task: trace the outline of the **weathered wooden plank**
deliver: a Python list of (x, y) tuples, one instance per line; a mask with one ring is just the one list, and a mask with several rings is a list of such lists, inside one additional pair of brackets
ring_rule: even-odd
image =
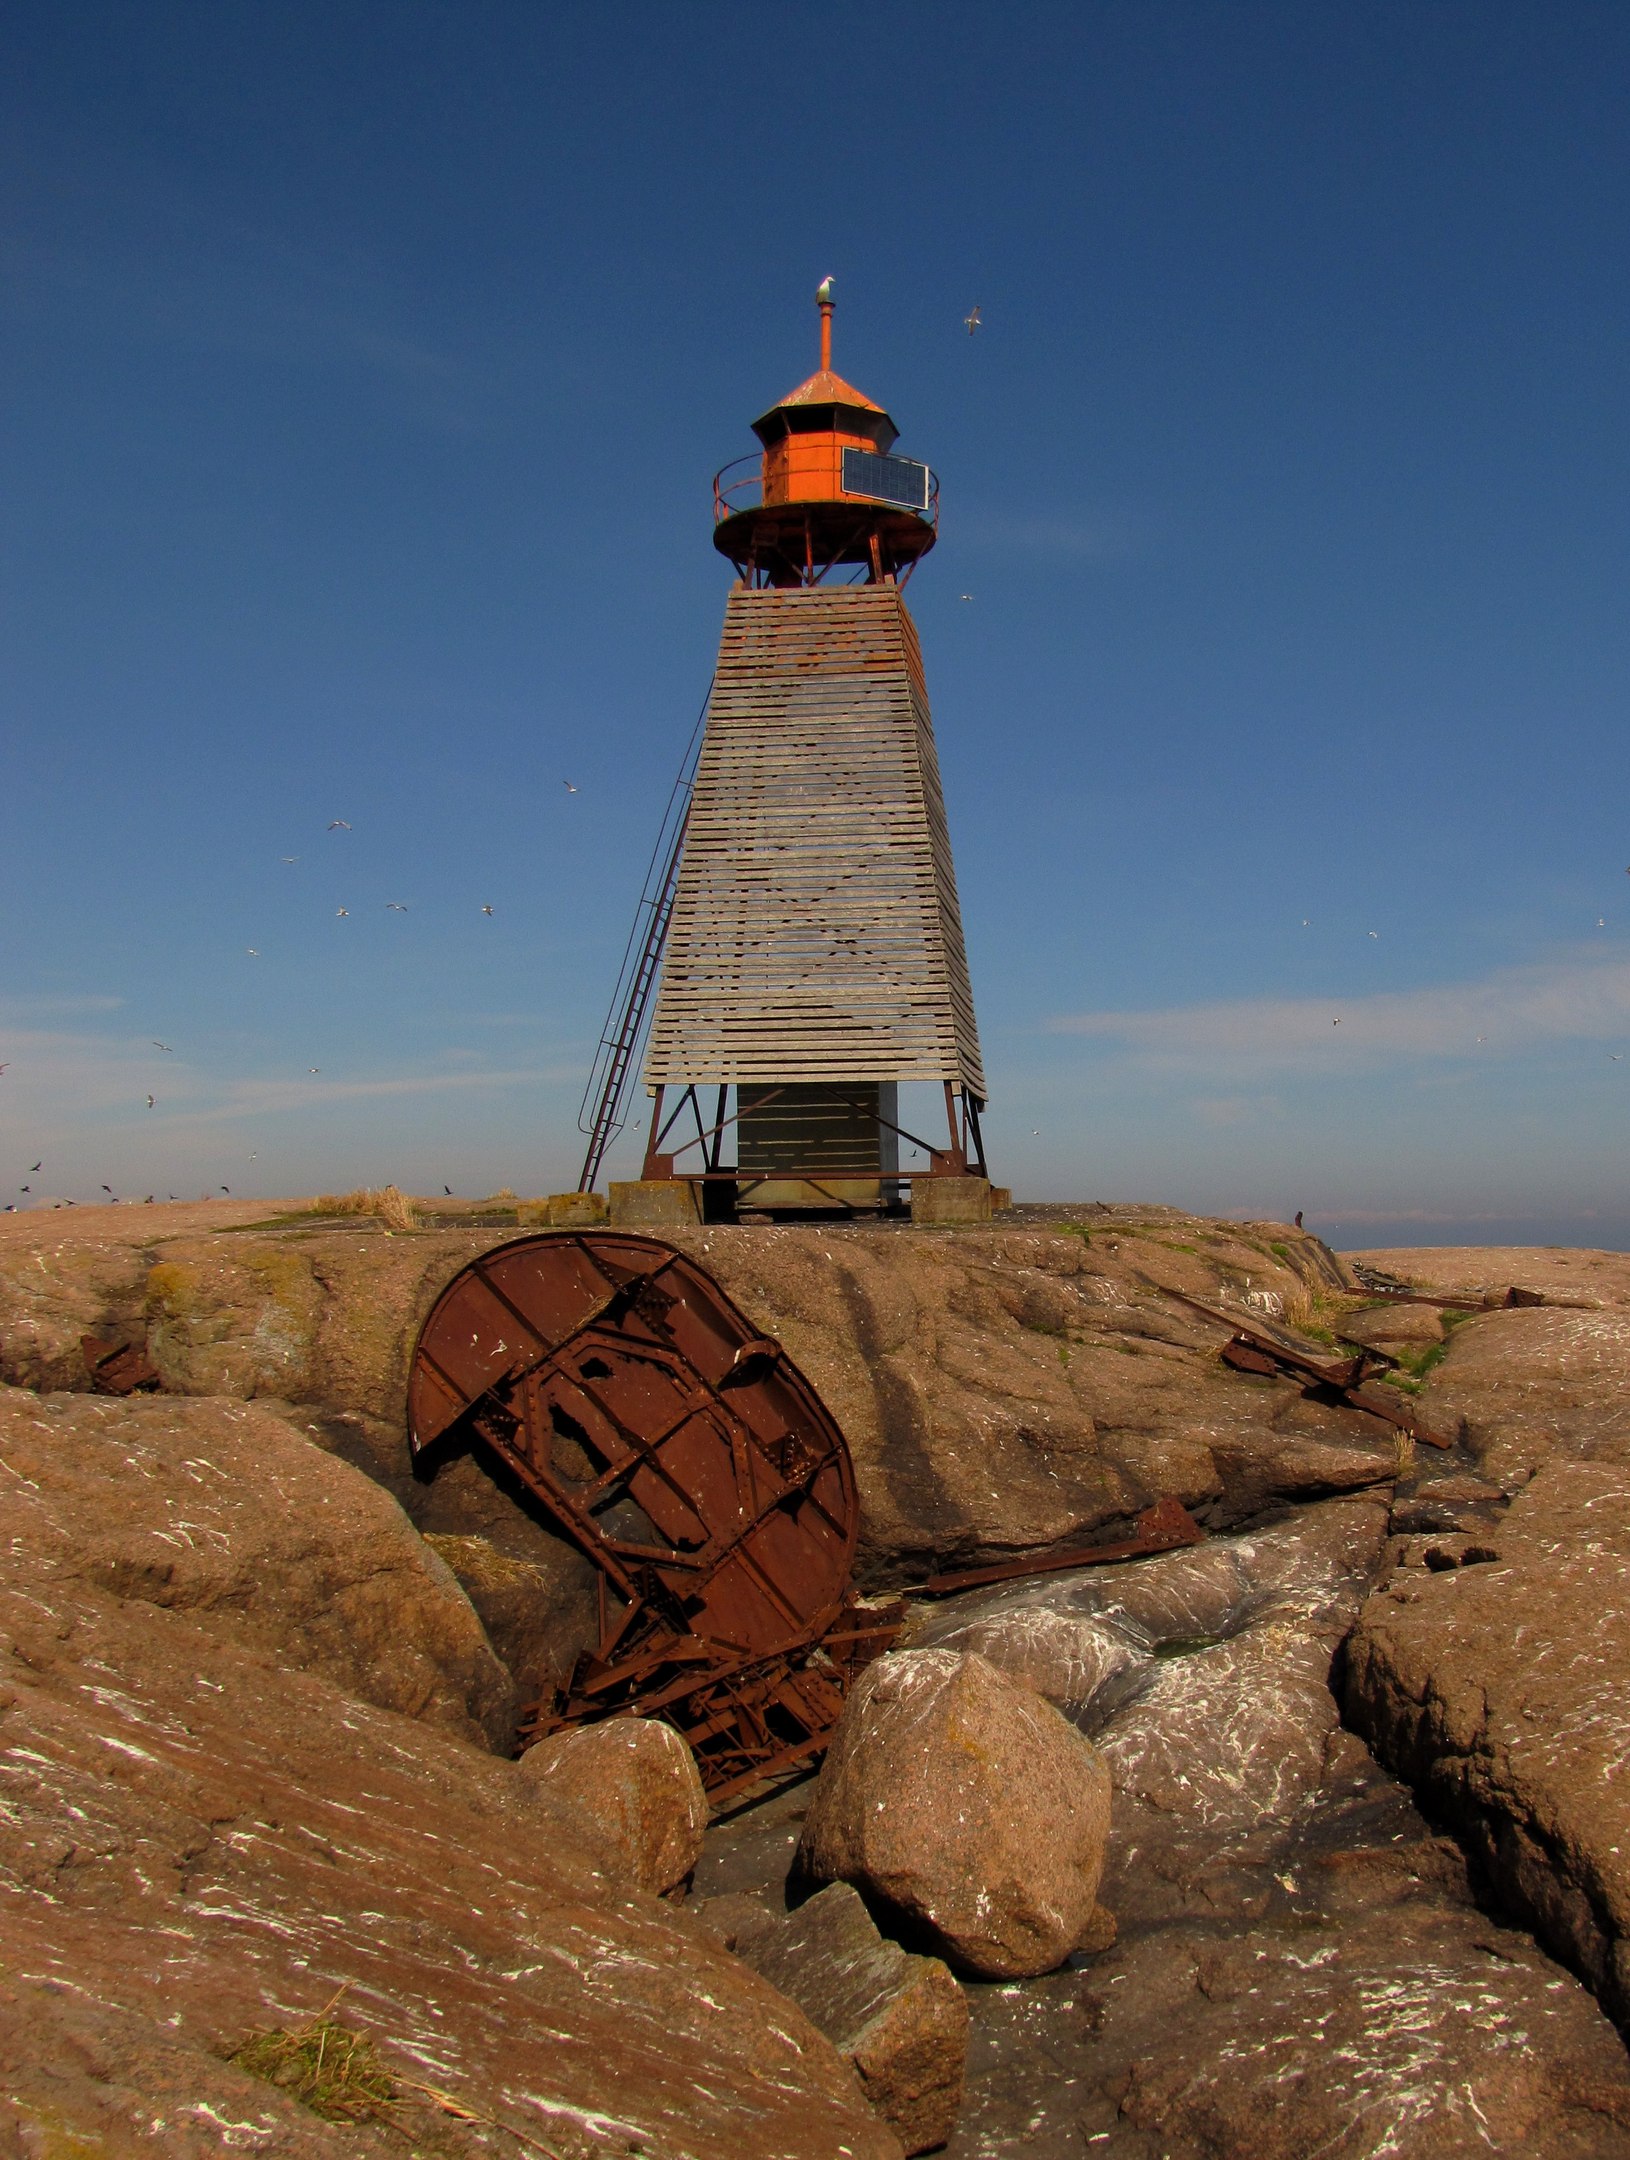
[(897, 587), (883, 585), (732, 594), (727, 610), (645, 1071), (648, 1084), (852, 1078), (952, 1080), (985, 1097), (949, 840), (917, 636)]

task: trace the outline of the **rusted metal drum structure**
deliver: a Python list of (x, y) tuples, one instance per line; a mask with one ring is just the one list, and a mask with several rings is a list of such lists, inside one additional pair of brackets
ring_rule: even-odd
[(664, 1718), (689, 1740), (714, 1803), (819, 1754), (830, 1732), (864, 1637), (847, 1603), (859, 1522), (855, 1474), (841, 1430), (779, 1344), (761, 1336), (701, 1266), (667, 1245), (635, 1234), (595, 1230), (529, 1236), (484, 1253), (449, 1282), (424, 1323), (410, 1371), (408, 1432), (416, 1465), (430, 1473), (438, 1455), (472, 1443), (489, 1450), (599, 1572), (600, 1634), (561, 1691), (524, 1714), (523, 1743), (570, 1724), (625, 1712)]

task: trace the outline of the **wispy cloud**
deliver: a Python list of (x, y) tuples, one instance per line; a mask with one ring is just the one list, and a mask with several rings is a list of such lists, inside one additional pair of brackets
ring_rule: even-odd
[(1615, 1043), (1630, 1036), (1630, 959), (1575, 950), (1543, 962), (1497, 970), (1480, 979), (1350, 997), (1250, 998), (1144, 1011), (1099, 1011), (1060, 1016), (1047, 1023), (1050, 1031), (1112, 1041), (1144, 1059), (1171, 1066), (1226, 1063), (1232, 1069), (1350, 1070), (1404, 1060), (1505, 1056), (1566, 1040)]

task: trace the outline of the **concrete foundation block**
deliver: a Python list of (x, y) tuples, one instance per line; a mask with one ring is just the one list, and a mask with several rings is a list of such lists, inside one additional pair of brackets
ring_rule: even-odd
[(592, 1191), (550, 1195), (547, 1204), (547, 1220), (551, 1227), (569, 1228), (590, 1227), (606, 1224), (610, 1219), (609, 1205), (605, 1195)]
[(702, 1219), (699, 1187), (682, 1179), (612, 1182), (610, 1186), (609, 1221), (614, 1227), (657, 1230), (698, 1224)]
[(974, 1176), (931, 1176), (913, 1179), (911, 1186), (911, 1218), (914, 1224), (939, 1225), (963, 1225), (989, 1222), (993, 1211), (993, 1189), (988, 1179)]

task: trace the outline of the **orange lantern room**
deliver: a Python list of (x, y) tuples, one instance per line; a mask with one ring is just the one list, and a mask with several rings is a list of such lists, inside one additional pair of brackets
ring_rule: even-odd
[(831, 371), (833, 301), (829, 277), (816, 292), (821, 322), (820, 369), (751, 424), (763, 447), (762, 456), (740, 459), (714, 477), (715, 543), (749, 585), (788, 586), (820, 583), (839, 565), (865, 566), (869, 581), (901, 581), (936, 541), (938, 482), (927, 465), (890, 454), (899, 432), (886, 411)]

